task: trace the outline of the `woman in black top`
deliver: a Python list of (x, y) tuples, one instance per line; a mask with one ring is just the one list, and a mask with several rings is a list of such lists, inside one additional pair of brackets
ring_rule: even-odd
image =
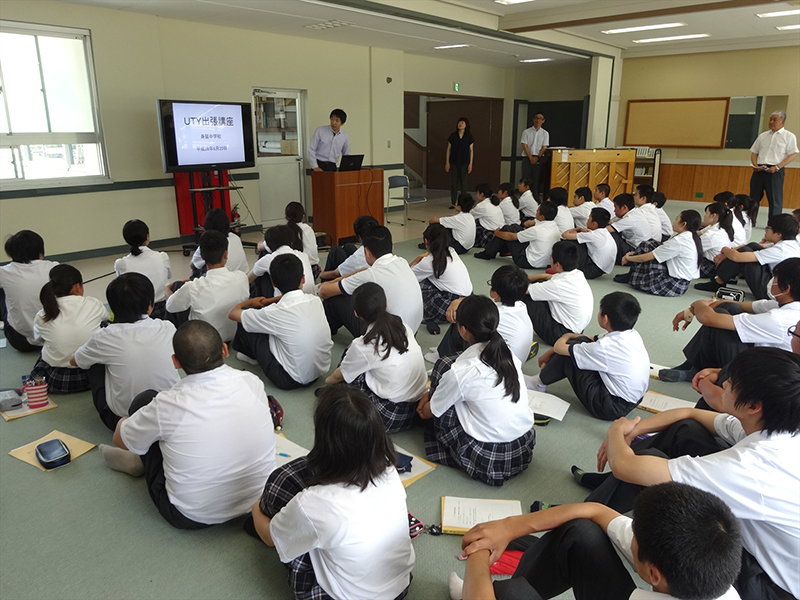
[(451, 208), (455, 205), (458, 194), (468, 191), (467, 180), (467, 174), (472, 172), (474, 138), (470, 132), (469, 120), (462, 116), (457, 122), (457, 130), (448, 137), (447, 144), (445, 171), (450, 174)]

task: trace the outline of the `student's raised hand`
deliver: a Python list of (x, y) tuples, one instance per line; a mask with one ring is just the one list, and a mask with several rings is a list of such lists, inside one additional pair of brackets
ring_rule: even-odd
[(509, 542), (516, 537), (514, 533), (512, 524), (509, 519), (502, 519), (476, 525), (462, 537), (462, 555), (467, 556), (481, 550), (490, 550), (490, 565), (500, 559)]
[(716, 384), (718, 379), (718, 375), (721, 369), (717, 368), (707, 368), (698, 372), (694, 377), (692, 381), (692, 386), (695, 391), (702, 394), (701, 390), (699, 388), (701, 380), (705, 380), (711, 384)]
[(545, 365), (547, 365), (550, 360), (555, 354), (555, 350), (551, 348), (550, 350), (549, 350), (539, 357), (538, 362), (540, 369), (543, 369)]

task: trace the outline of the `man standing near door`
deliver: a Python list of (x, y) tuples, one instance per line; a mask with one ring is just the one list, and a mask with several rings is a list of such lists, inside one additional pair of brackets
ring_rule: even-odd
[(319, 126), (315, 131), (308, 149), (308, 157), (311, 168), (315, 171), (322, 171), (317, 162), (321, 161), (336, 163), (342, 155), (349, 155), (349, 138), (346, 132), (340, 130), (348, 118), (344, 110), (336, 108), (330, 114), (330, 126)]
[(525, 156), (522, 161), (522, 176), (531, 180), (531, 191), (538, 202), (540, 198), (539, 194), (542, 168), (541, 163), (542, 157), (549, 144), (549, 133), (541, 127), (545, 121), (544, 115), (540, 112), (536, 112), (533, 117), (533, 126), (523, 131), (521, 138), (521, 143)]
[(766, 192), (769, 205), (769, 217), (781, 213), (783, 208), (783, 183), (785, 174), (784, 167), (795, 159), (798, 152), (796, 136), (784, 128), (786, 113), (780, 109), (770, 114), (769, 123), (769, 130), (760, 134), (751, 148), (751, 155), (750, 160), (754, 170), (750, 182), (750, 196), (758, 205)]

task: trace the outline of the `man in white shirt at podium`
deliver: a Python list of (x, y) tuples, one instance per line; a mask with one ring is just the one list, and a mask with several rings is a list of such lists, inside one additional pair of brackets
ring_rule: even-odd
[(325, 162), (336, 163), (342, 155), (349, 155), (349, 139), (348, 134), (340, 130), (348, 118), (344, 110), (336, 108), (330, 114), (330, 126), (319, 126), (315, 131), (308, 149), (308, 157), (311, 168), (315, 171), (322, 171), (319, 162)]

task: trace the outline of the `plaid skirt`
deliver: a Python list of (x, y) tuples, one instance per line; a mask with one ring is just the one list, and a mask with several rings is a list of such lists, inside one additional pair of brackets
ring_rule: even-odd
[(423, 300), (423, 322), (447, 323), (446, 312), (452, 302), (462, 296), (451, 292), (443, 291), (436, 287), (429, 279), (424, 279), (420, 284)]
[(365, 374), (361, 373), (350, 385), (357, 388), (370, 397), (376, 407), (385, 427), (387, 433), (391, 434), (410, 429), (414, 422), (418, 400), (403, 402), (395, 402), (382, 398), (374, 393), (369, 387), (366, 382)]
[(483, 228), (480, 223), (476, 221), (476, 234), (474, 247), (485, 248), (494, 237), (494, 231)]
[(53, 367), (44, 361), (40, 356), (29, 375), (29, 379), (44, 377), (48, 385), (48, 392), (53, 393), (60, 393), (64, 394), (82, 392), (90, 389), (89, 376), (89, 371), (77, 368)]
[(717, 267), (715, 263), (711, 260), (703, 257), (699, 266), (700, 273), (701, 277), (708, 278), (714, 277), (716, 274)]
[(157, 302), (153, 305), (153, 309), (151, 312), (150, 317), (154, 319), (162, 319), (162, 320), (166, 318), (166, 300), (162, 300), (164, 301)]
[[(658, 296), (672, 297), (681, 296), (687, 291), (691, 282), (687, 280), (680, 279), (670, 276), (666, 264), (654, 260), (644, 263), (633, 263), (629, 284), (636, 289)], [(654, 240), (649, 240), (640, 244), (636, 250), (637, 255), (650, 252), (662, 244)]]

